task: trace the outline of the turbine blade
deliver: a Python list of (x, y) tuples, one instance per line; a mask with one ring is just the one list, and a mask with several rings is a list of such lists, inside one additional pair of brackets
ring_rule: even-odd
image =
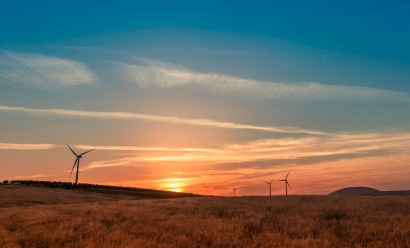
[(94, 150), (96, 149), (91, 149), (91, 150), (81, 153), (80, 156), (84, 155), (85, 154)]
[(287, 174), (286, 179), (287, 179), (291, 170), (289, 170), (289, 172)]
[(269, 183), (271, 184), (274, 180), (271, 180)]
[(268, 184), (270, 183), (266, 181), (262, 181), (264, 182)]
[(68, 178), (71, 178), (72, 173), (77, 163), (78, 159), (78, 157), (77, 157), (72, 168), (71, 172), (70, 173), (70, 177)]
[(71, 147), (67, 144), (66, 144), (73, 154), (78, 157), (78, 156)]
[(289, 187), (291, 190), (291, 188), (290, 184), (286, 181), (286, 183)]
[(279, 181), (287, 181), (285, 180), (276, 180)]

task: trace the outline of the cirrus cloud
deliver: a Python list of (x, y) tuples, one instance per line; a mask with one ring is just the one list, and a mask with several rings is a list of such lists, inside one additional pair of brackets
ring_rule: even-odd
[(357, 86), (339, 85), (324, 84), (315, 82), (268, 82), (248, 79), (221, 74), (213, 73), (204, 73), (195, 71), (179, 65), (159, 61), (145, 60), (143, 65), (126, 64), (125, 67), (131, 80), (135, 82), (140, 88), (155, 88), (160, 89), (182, 87), (191, 87), (224, 95), (230, 95), (261, 100), (290, 100), (294, 101), (309, 100), (344, 100), (357, 101), (380, 100), (389, 100), (405, 102), (410, 102), (410, 99), (407, 93), (402, 92)]
[(48, 88), (57, 88), (78, 85), (92, 84), (98, 79), (91, 70), (84, 63), (72, 60), (65, 59), (57, 57), (49, 56), (33, 53), (25, 53), (5, 52), (6, 51), (0, 53), (0, 82), (16, 83), (26, 85), (33, 87)]
[(31, 108), (0, 105), (0, 111), (19, 112), (23, 113), (38, 114), (56, 116), (66, 116), (86, 118), (94, 118), (120, 120), (140, 120), (156, 122), (161, 122), (179, 124), (198, 126), (231, 129), (253, 130), (280, 133), (302, 133), (314, 135), (322, 135), (326, 133), (318, 130), (297, 128), (298, 127), (287, 127), (265, 126), (261, 126), (253, 125), (207, 119), (198, 119), (169, 116), (165, 116), (125, 112), (105, 112), (89, 111), (65, 109), (41, 109)]
[[(260, 168), (293, 164), (294, 165), (300, 165), (318, 163), (325, 161), (335, 161), (353, 158), (368, 157), (381, 157), (396, 154), (405, 154), (409, 152), (410, 138), (410, 133), (406, 132), (396, 132), (392, 133), (335, 133), (331, 135), (327, 135), (306, 137), (294, 137), (270, 139), (253, 140), (241, 143), (224, 144), (216, 147), (209, 147), (160, 150), (155, 150), (160, 153), (139, 153), (133, 156), (129, 156), (105, 161), (94, 161), (86, 169), (92, 169), (106, 167), (119, 167), (123, 166), (138, 167), (142, 165), (165, 164), (192, 165), (206, 165), (221, 169)], [(86, 146), (82, 149), (88, 149), (93, 146)], [(378, 165), (374, 165), (376, 169)]]

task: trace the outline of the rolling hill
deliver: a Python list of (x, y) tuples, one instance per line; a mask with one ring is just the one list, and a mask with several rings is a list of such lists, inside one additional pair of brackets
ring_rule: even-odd
[[(65, 203), (69, 198), (68, 202), (76, 201), (75, 198), (82, 202), (84, 199), (92, 201), (109, 200), (124, 198), (131, 199), (163, 199), (170, 198), (193, 197), (201, 196), (196, 194), (181, 192), (176, 192), (161, 190), (150, 189), (130, 187), (113, 186), (81, 183), (77, 185), (70, 182), (42, 181), (26, 180), (15, 180), (11, 181), (5, 180), (0, 186), (0, 192), (8, 192), (8, 195), (12, 195), (14, 199), (20, 198), (25, 199), (26, 203), (35, 203), (58, 202)], [(10, 200), (10, 202), (15, 202), (15, 200)], [(46, 199), (42, 199), (46, 196)]]
[(381, 191), (373, 188), (365, 187), (348, 187), (333, 192), (328, 195), (350, 196), (376, 196), (397, 195), (410, 195), (410, 190), (406, 190), (388, 191)]

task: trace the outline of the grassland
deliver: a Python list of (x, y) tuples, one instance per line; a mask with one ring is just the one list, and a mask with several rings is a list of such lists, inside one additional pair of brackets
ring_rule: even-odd
[(0, 187), (0, 247), (410, 247), (410, 197), (402, 196), (353, 197), (311, 196), (275, 196), (271, 201), (266, 197), (205, 197), (137, 200), (125, 197), (59, 189), (50, 189), (22, 186), (4, 186)]

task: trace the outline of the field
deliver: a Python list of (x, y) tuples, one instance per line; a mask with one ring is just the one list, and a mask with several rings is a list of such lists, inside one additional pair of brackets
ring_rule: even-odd
[(199, 197), (164, 199), (137, 199), (127, 196), (121, 196), (110, 194), (103, 194), (17, 185), (0, 185), (0, 247), (410, 247), (410, 197), (403, 196), (353, 197), (327, 196), (274, 196), (271, 201), (268, 197)]

